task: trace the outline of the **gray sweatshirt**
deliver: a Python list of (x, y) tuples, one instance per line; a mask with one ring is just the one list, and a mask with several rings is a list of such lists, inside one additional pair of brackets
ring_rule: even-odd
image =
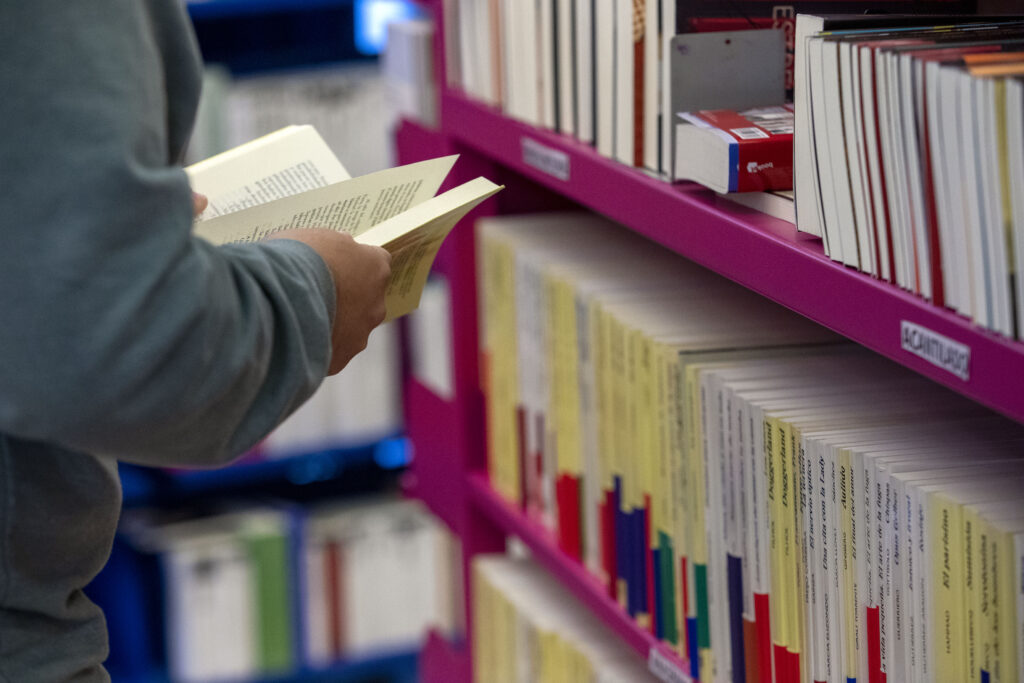
[(191, 236), (191, 191), (179, 163), (193, 120), (200, 80), (200, 62), (182, 0), (5, 0), (0, 3), (0, 683), (110, 680), (101, 666), (108, 649), (104, 616), (81, 592), (106, 562), (120, 511), (116, 459), (155, 465), (217, 465), (245, 451), (309, 396), (323, 378), (329, 359), (334, 293), (329, 272), (314, 251), (293, 240), (218, 249)]

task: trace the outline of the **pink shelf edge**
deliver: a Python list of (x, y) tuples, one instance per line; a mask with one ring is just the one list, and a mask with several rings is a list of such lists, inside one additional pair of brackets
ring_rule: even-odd
[[(790, 224), (716, 198), (712, 192), (690, 183), (669, 184), (597, 154), (594, 148), (562, 135), (509, 119), (493, 108), (473, 101), (459, 93), (447, 90), (442, 96), (441, 134), (624, 225), (656, 242), (950, 388), (1019, 421), (1024, 421), (1024, 395), (1012, 378), (1024, 377), (1024, 345), (982, 329), (953, 311), (935, 306), (917, 296), (825, 258), (819, 240), (798, 232)], [(967, 381), (901, 348), (901, 321), (909, 321), (971, 348), (970, 377)], [(566, 156), (570, 178), (567, 182), (525, 163), (522, 149), (523, 139), (529, 139)]]
[(428, 636), (427, 640), (420, 653), (418, 661), (418, 665), (420, 680), (424, 683), (472, 683), (472, 674), (469, 656), (465, 649), (453, 644), (441, 634), (433, 631)]
[(471, 500), (478, 510), (504, 531), (521, 539), (531, 550), (535, 559), (550, 572), (619, 637), (646, 660), (650, 658), (652, 650), (656, 651), (660, 660), (675, 669), (670, 680), (692, 682), (690, 676), (684, 672), (690, 667), (679, 655), (634, 622), (606, 592), (600, 582), (559, 548), (549, 532), (537, 523), (529, 520), (492, 490), (485, 476), (481, 474), (469, 474), (467, 483)]

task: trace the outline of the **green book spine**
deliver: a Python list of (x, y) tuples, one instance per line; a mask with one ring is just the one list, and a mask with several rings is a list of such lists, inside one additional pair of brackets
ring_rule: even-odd
[(279, 673), (291, 670), (294, 665), (288, 570), (287, 541), (283, 534), (268, 534), (259, 533), (248, 536), (246, 540), (254, 572), (254, 603), (256, 610), (255, 636), (257, 661), (261, 670), (267, 673)]

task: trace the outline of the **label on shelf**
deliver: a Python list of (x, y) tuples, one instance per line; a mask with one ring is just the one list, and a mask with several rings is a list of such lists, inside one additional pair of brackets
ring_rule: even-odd
[(901, 324), (901, 347), (905, 350), (924, 359), (933, 364), (957, 376), (966, 382), (969, 378), (970, 347), (916, 324), (903, 320)]
[(522, 158), (524, 163), (534, 168), (563, 181), (568, 181), (570, 176), (570, 160), (568, 155), (564, 152), (547, 146), (533, 139), (523, 136), (521, 140)]
[(678, 666), (655, 646), (649, 650), (648, 663), (649, 671), (660, 680), (666, 683), (693, 683), (692, 678), (679, 669)]

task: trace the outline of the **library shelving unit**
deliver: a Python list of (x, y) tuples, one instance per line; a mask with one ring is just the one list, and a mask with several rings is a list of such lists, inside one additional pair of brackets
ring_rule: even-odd
[[(1024, 421), (1024, 396), (1019, 387), (1024, 375), (1024, 346), (979, 328), (966, 319), (896, 287), (827, 259), (819, 239), (796, 232), (794, 225), (718, 198), (714, 193), (691, 183), (670, 184), (598, 155), (594, 149), (571, 138), (509, 119), (497, 110), (444, 86), (439, 93), (440, 117), (436, 130), (405, 120), (395, 132), (400, 162), (407, 163), (444, 154), (460, 153), (455, 182), (482, 175), (507, 187), (458, 226), (443, 246), (435, 267), (450, 282), (455, 395), (443, 399), (412, 378), (405, 380), (406, 425), (415, 451), (410, 488), (461, 537), (468, 591), (469, 563), (476, 554), (504, 551), (506, 536), (517, 536), (532, 550), (533, 556), (641, 656), (647, 659), (657, 677), (667, 681), (690, 681), (688, 664), (630, 619), (607, 594), (605, 588), (576, 561), (560, 550), (555, 538), (492, 490), (486, 475), (483, 396), (479, 380), (473, 219), (480, 216), (579, 206), (611, 218), (623, 226), (949, 388), (1017, 421)], [(969, 376), (965, 380), (903, 349), (900, 332), (904, 321), (924, 327), (970, 348)], [(420, 657), (425, 683), (470, 681), (472, 642), (463, 648), (433, 637)], [(423, 2), (435, 12), (438, 83), (444, 83), (442, 2)]]

